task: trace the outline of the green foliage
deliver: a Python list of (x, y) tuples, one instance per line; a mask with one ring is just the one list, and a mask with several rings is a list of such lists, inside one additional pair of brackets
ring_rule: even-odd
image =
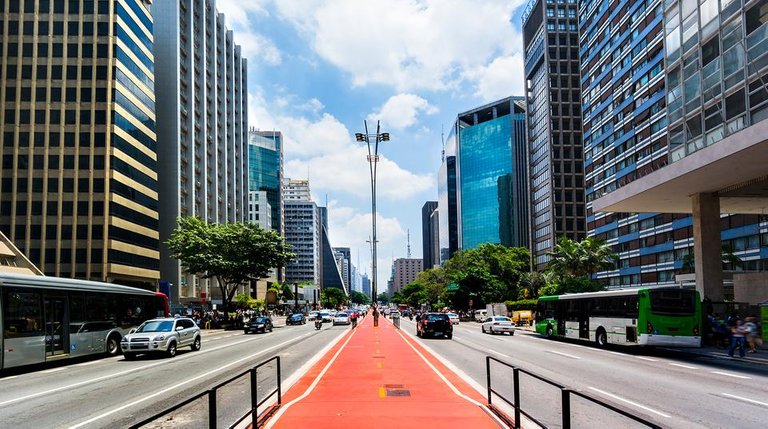
[(549, 269), (561, 277), (579, 277), (588, 276), (598, 271), (609, 269), (613, 267), (618, 256), (612, 251), (611, 247), (601, 240), (593, 237), (584, 238), (580, 243), (562, 235), (551, 252), (548, 253), (551, 259), (548, 266)]
[(347, 302), (347, 297), (342, 289), (329, 287), (322, 290), (320, 299), (323, 306), (327, 308), (335, 308)]
[[(414, 283), (417, 283), (424, 286), (424, 298), (414, 299), (419, 301), (419, 304), (424, 303), (438, 304), (447, 301), (446, 295), (447, 289), (447, 285), (451, 282), (445, 269), (439, 267), (426, 270), (418, 274)], [(411, 299), (406, 297), (407, 300)]]
[(510, 301), (505, 301), (505, 304), (509, 312), (521, 310), (535, 310), (539, 299), (522, 299), (524, 300)]
[(380, 292), (377, 297), (377, 301), (382, 303), (383, 304), (387, 304), (390, 302), (390, 298), (387, 292)]
[[(427, 292), (427, 288), (417, 280), (405, 286), (401, 292), (402, 298), (401, 300), (395, 302), (406, 304), (412, 307), (418, 308), (420, 304), (430, 302)], [(436, 301), (431, 301), (432, 303), (436, 303)]]
[(251, 298), (249, 294), (243, 293), (235, 296), (232, 302), (235, 303), (237, 308), (246, 309), (260, 309), (264, 307), (264, 299), (255, 299)]
[(520, 275), (518, 283), (518, 294), (517, 298), (521, 300), (538, 298), (540, 290), (554, 281), (554, 276), (551, 271), (542, 273), (538, 272), (525, 272)]
[(393, 293), (391, 300), (392, 303), (399, 304), (404, 303), (405, 301), (404, 297), (401, 291), (397, 291)]
[(294, 288), (290, 285), (286, 283), (285, 283), (281, 285), (279, 295), (283, 300), (284, 301), (289, 301), (294, 299)]
[(369, 304), (370, 302), (370, 298), (368, 295), (358, 291), (351, 291), (349, 296), (349, 300), (353, 303), (358, 304)]
[(172, 233), (170, 239), (166, 242), (171, 252), (171, 257), (180, 261), (184, 270), (202, 277), (216, 279), (221, 290), (225, 308), (229, 307), (239, 285), (268, 276), (270, 269), (283, 266), (295, 257), (290, 248), (275, 231), (267, 231), (252, 223), (209, 224), (195, 217), (181, 217), (177, 220), (178, 226)]
[(555, 295), (559, 295), (567, 293), (571, 293), (592, 292), (604, 290), (604, 286), (593, 282), (586, 275), (581, 277), (566, 277), (561, 279), (554, 283), (549, 284), (540, 290), (540, 296)]

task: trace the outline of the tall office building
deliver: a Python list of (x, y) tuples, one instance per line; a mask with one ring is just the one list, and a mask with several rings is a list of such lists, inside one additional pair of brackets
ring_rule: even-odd
[(367, 295), (370, 296), (371, 292), (371, 281), (367, 274), (367, 273), (362, 275), (362, 292)]
[(249, 205), (248, 209), (249, 215), (249, 222), (259, 225), (262, 229), (269, 230), (273, 229), (272, 224), (273, 214), (266, 191), (251, 191), (249, 193)]
[(418, 274), (423, 271), (423, 263), (422, 259), (412, 258), (399, 258), (394, 260), (393, 265), (393, 286), (392, 293), (400, 291), (411, 282), (415, 281)]
[(16, 0), (2, 2), (2, 69), (0, 73), (0, 99), (4, 112), (0, 115), (2, 170), (0, 185), (0, 230), (47, 275), (98, 280), (154, 288), (159, 278), (158, 187), (155, 117), (155, 56), (153, 52), (153, 23), (149, 1), (131, 0), (82, 2)]
[(526, 85), (527, 131), (530, 178), (530, 237), (533, 265), (538, 270), (545, 268), (550, 259), (548, 254), (561, 236), (580, 241), (586, 235), (584, 201), (583, 148), (581, 129), (581, 105), (579, 75), (579, 47), (576, 0), (561, 1), (531, 0), (523, 16), (523, 34), (525, 54), (524, 68)]
[(471, 249), (485, 243), (528, 247), (528, 235), (527, 161), (525, 139), (525, 110), (523, 97), (509, 97), (460, 114), (451, 133), (456, 137), (456, 158), (458, 247), (462, 250)]
[(351, 249), (348, 247), (333, 247), (334, 254), (335, 258), (334, 258), (341, 274), (343, 282), (347, 290), (353, 290), (352, 264), (351, 261)]
[(427, 201), (422, 208), (422, 256), (424, 269), (428, 269), (440, 265), (439, 256), (439, 241), (438, 230), (439, 226), (438, 203), (437, 201)]
[(283, 192), (285, 201), (311, 201), (311, 194), (309, 180), (284, 178), (283, 183)]
[(252, 128), (249, 133), (248, 155), (249, 159), (248, 169), (249, 183), (249, 192), (266, 192), (266, 201), (269, 205), (271, 212), (270, 223), (273, 229), (284, 236), (283, 185), (283, 140), (282, 133), (278, 131), (260, 131)]
[(438, 229), (439, 245), (439, 262), (442, 266), (459, 249), (458, 240), (458, 218), (457, 185), (456, 159), (455, 152), (455, 143), (456, 137), (454, 133), (451, 133), (443, 153), (441, 166), (438, 175), (438, 217), (439, 225)]
[[(597, 274), (599, 279), (610, 286), (674, 284), (677, 275), (686, 270), (685, 261), (693, 252), (697, 226), (689, 196), (696, 194), (695, 187), (709, 186), (708, 192), (721, 189), (699, 177), (698, 184), (675, 196), (669, 194), (660, 202), (654, 201), (648, 183), (664, 184), (673, 172), (683, 171), (685, 163), (707, 158), (703, 165), (717, 165), (709, 147), (727, 147), (713, 144), (762, 120), (765, 87), (756, 71), (760, 68), (758, 51), (751, 51), (750, 66), (745, 66), (745, 46), (751, 46), (745, 35), (759, 26), (760, 5), (743, 10), (741, 1), (719, 4), (710, 0), (702, 4), (659, 0), (650, 3), (607, 1), (582, 2), (580, 10), (586, 185), (589, 235), (606, 239), (620, 255), (618, 270)], [(706, 229), (721, 235), (708, 241), (716, 243), (718, 260), (722, 243), (746, 262), (739, 270), (758, 270), (768, 256), (768, 240), (761, 239), (765, 224), (758, 211), (723, 205), (723, 213), (753, 213), (721, 216)], [(616, 204), (642, 188), (647, 196), (642, 202)], [(746, 172), (746, 164), (726, 173), (712, 173), (736, 179), (735, 169)], [(739, 197), (739, 185), (730, 183), (732, 197)], [(722, 291), (710, 297), (716, 300), (723, 298)], [(700, 151), (699, 155), (679, 164), (685, 158)], [(707, 276), (721, 283), (722, 276)]]
[[(285, 279), (289, 284), (308, 282), (317, 285), (321, 285), (321, 255), (322, 245), (321, 241), (322, 227), (319, 210), (314, 201), (286, 200), (284, 205), (285, 209), (285, 240), (291, 247), (296, 256), (295, 260), (288, 263), (285, 268)], [(331, 258), (332, 264), (336, 262)]]
[[(235, 44), (232, 31), (226, 28), (223, 15), (217, 12), (215, 1), (155, 1), (152, 5), (153, 15), (157, 17), (155, 53), (157, 60), (158, 140), (159, 177), (161, 189), (160, 209), (162, 214), (160, 236), (162, 242), (168, 239), (176, 224), (176, 217), (195, 216), (212, 223), (242, 222), (248, 219), (248, 167), (247, 84), (246, 60), (242, 58), (240, 46)], [(208, 281), (182, 271), (179, 263), (170, 257), (166, 245), (161, 245), (162, 263), (161, 270), (162, 278), (178, 286), (180, 297), (197, 297), (207, 290), (215, 296), (219, 290)]]

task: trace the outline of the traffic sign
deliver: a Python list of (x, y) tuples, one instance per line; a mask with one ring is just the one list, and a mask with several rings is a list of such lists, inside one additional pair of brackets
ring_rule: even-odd
[(450, 291), (455, 291), (459, 289), (459, 285), (456, 283), (450, 283), (449, 285), (448, 283), (447, 290)]

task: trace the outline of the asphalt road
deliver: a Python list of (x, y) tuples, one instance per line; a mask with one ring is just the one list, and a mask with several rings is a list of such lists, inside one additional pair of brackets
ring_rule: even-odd
[[(207, 389), (274, 356), (280, 355), (283, 381), (288, 378), (317, 353), (350, 328), (325, 324), (323, 330), (317, 332), (312, 323), (297, 326), (276, 326), (272, 333), (244, 335), (241, 331), (224, 331), (204, 332), (202, 350), (194, 353), (187, 348), (171, 359), (160, 357), (141, 357), (135, 361), (126, 361), (121, 357), (94, 359), (7, 373), (0, 379), (0, 427), (17, 428), (112, 428), (129, 426)], [(249, 381), (244, 377), (218, 392), (218, 421), (226, 427), (248, 411), (250, 398)], [(207, 421), (207, 399), (192, 404), (170, 420), (160, 421), (152, 427), (202, 427)], [(274, 363), (259, 371), (260, 399), (277, 385)]]
[[(768, 353), (749, 354), (747, 360), (729, 359), (723, 351), (701, 350), (696, 351), (613, 347), (605, 350), (581, 343), (549, 340), (529, 331), (518, 330), (515, 336), (482, 334), (479, 323), (464, 322), (455, 326), (453, 339), (418, 339), (423, 344), (474, 381), (477, 388), (486, 390), (486, 356), (490, 356), (629, 411), (663, 427), (678, 428), (765, 427), (768, 410)], [(561, 427), (560, 390), (524, 374), (520, 375), (521, 405), (536, 418), (551, 427)], [(572, 399), (572, 427), (640, 427), (633, 422), (581, 399)], [(491, 363), (492, 386), (512, 399), (512, 371), (497, 363)], [(401, 325), (403, 334), (415, 337), (415, 323), (403, 318)], [(502, 403), (496, 397), (494, 403)]]

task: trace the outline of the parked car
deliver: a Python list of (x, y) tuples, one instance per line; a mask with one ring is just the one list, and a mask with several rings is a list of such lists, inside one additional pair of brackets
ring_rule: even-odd
[(264, 333), (268, 332), (272, 332), (273, 328), (272, 320), (268, 317), (256, 317), (245, 323), (244, 328), (244, 333), (248, 334), (252, 332), (257, 333), (261, 332)]
[(447, 313), (448, 316), (452, 324), (457, 325), (459, 324), (459, 316), (455, 313)]
[(513, 336), (515, 331), (515, 326), (513, 321), (509, 317), (503, 316), (491, 316), (486, 319), (483, 323), (481, 328), (483, 333), (495, 334), (498, 333), (504, 333), (506, 332)]
[(296, 313), (289, 316), (286, 320), (286, 325), (297, 325), (306, 324), (306, 319), (304, 315), (300, 313)]
[(138, 354), (147, 353), (164, 353), (170, 357), (175, 356), (179, 347), (189, 346), (193, 352), (201, 349), (201, 330), (192, 319), (184, 317), (177, 318), (160, 318), (148, 320), (122, 338), (121, 343), (121, 349), (126, 360), (133, 360)]
[(452, 324), (447, 314), (443, 313), (425, 313), (420, 318), (417, 324), (417, 331), (416, 335), (419, 337), (423, 337), (427, 335), (438, 336), (444, 336), (449, 339), (452, 339), (453, 328)]
[(344, 312), (339, 312), (334, 316), (333, 321), (333, 326), (341, 324), (346, 325), (347, 325), (351, 323), (350, 319), (349, 314), (348, 314)]

